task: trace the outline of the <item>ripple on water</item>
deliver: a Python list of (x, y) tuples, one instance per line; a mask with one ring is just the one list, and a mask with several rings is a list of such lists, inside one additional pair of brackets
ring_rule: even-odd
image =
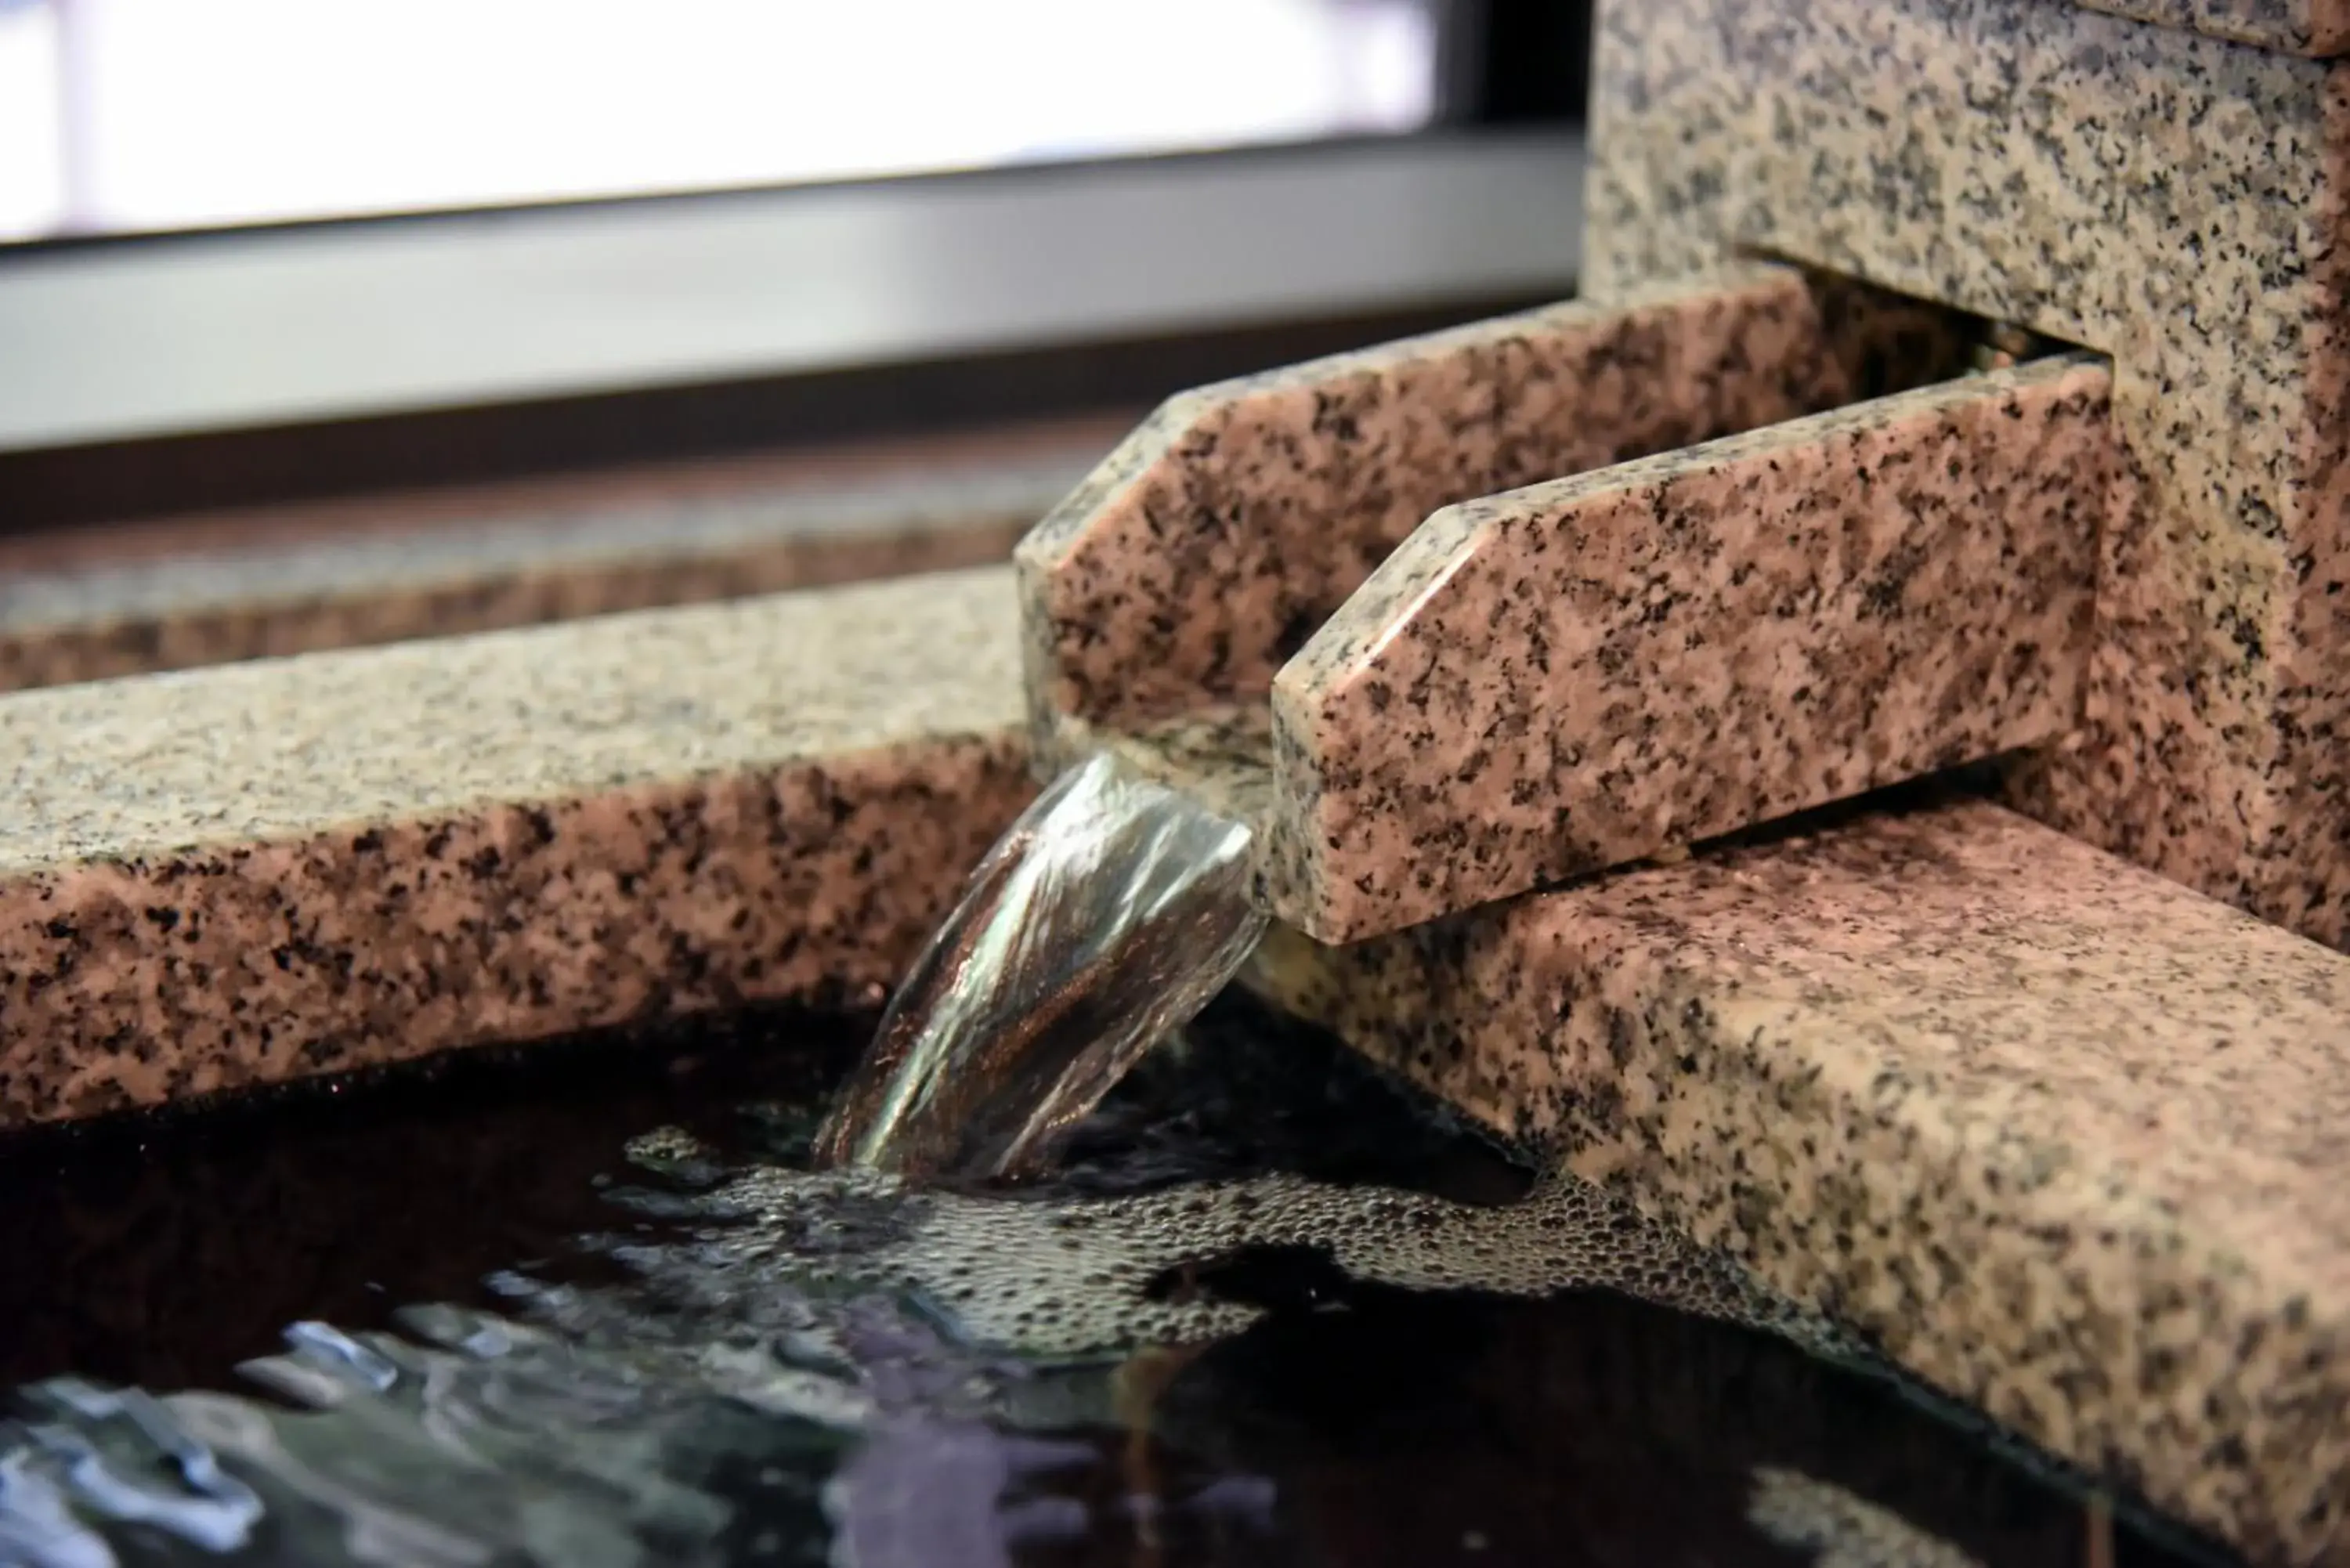
[(1148, 1541), (1167, 1563), (1379, 1567), (1454, 1560), (2078, 1565), (2079, 1501), (1968, 1431), (1922, 1414), (1834, 1332), (1600, 1189), (1558, 1177), (1523, 1196), (1459, 1130), (1321, 1047), (1229, 1012), (1150, 1066), (1076, 1136), (1069, 1178), (1015, 1189), (917, 1189), (874, 1172), (806, 1172), (759, 1152), (806, 1135), (806, 1111), (756, 1106), (749, 1152), (666, 1126), (634, 1140), (588, 1249), (605, 1265), (568, 1278), (518, 1266), (494, 1275), (481, 1302), (408, 1307), (384, 1330), (296, 1322), (276, 1352), (243, 1365), (249, 1393), (144, 1393), (57, 1378), (29, 1387), (0, 1429), (0, 1563), (71, 1568), (204, 1563), (406, 1565), (833, 1564), (847, 1568), (1131, 1563)]

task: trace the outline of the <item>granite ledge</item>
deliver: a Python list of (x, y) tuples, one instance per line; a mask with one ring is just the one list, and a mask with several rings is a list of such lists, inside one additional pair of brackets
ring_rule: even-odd
[(2329, 57), (2350, 53), (2350, 0), (2076, 0), (2083, 7), (2154, 25), (2196, 31), (2267, 50), (2306, 57)]
[(951, 901), (962, 875), (1032, 794), (1019, 721), (1016, 630), (1010, 574), (999, 568), (471, 638), (21, 693), (0, 700), (0, 772), (13, 809), (0, 824), (0, 1125), (70, 1117), (408, 1058), (463, 1045), (542, 1037), (664, 1012), (879, 985), (890, 978)]
[(510, 628), (1005, 562), (1019, 538), (1086, 471), (1073, 435), (1043, 448), (1033, 436), (1010, 455), (980, 461), (953, 451), (928, 464), (904, 455), (875, 472), (806, 473), (786, 464), (707, 464), (557, 483), (479, 487), (471, 491), (212, 518), (192, 517), (131, 531), (110, 556), (101, 529), (61, 560), (45, 560), (37, 541), (0, 541), (0, 691)]
[(1638, 287), (1274, 370), (1177, 395), (1142, 424), (1019, 545), (1031, 710), (1040, 732), (1064, 714), (1098, 722), (1146, 722), (1201, 702), (1261, 697), (1281, 664), (1407, 535), (1443, 504), (1760, 427), (1870, 395), (1878, 378), (1913, 386), (1949, 374), (1966, 358), (1966, 325), (1952, 312), (1770, 264), (1731, 264), (1700, 276)]
[(1267, 951), (1252, 983), (1505, 1132), (1535, 1144), (1750, 1266), (1773, 1287), (1850, 1322), (1910, 1370), (2050, 1449), (2272, 1562), (2349, 1562), (2350, 1172), (2350, 961), (1989, 804), (1965, 800), (1907, 813), (1879, 813), (1539, 895), (1354, 947), (1326, 950), (1290, 938)]

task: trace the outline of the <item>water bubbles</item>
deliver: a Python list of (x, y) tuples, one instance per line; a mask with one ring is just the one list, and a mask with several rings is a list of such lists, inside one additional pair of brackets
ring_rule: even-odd
[[(1690, 1312), (1774, 1330), (1821, 1350), (1848, 1350), (1827, 1322), (1762, 1290), (1729, 1259), (1702, 1250), (1603, 1189), (1565, 1174), (1546, 1180), (1524, 1203), (1499, 1208), (1451, 1203), (1422, 1196), (1340, 1188), (1278, 1175), (1115, 1198), (1020, 1197), (906, 1189), (896, 1179), (868, 1171), (799, 1172), (764, 1167), (747, 1171), (709, 1194), (714, 1211), (754, 1216), (753, 1227), (799, 1240), (823, 1236), (832, 1244), (717, 1253), (685, 1246), (638, 1253), (648, 1277), (701, 1296), (750, 1294), (814, 1277), (911, 1293), (951, 1304), (955, 1330), (972, 1344), (1045, 1359), (1099, 1357), (1146, 1345), (1197, 1345), (1241, 1332), (1263, 1309), (1201, 1293), (1178, 1298), (1154, 1287), (1176, 1272), (1263, 1249), (1310, 1246), (1355, 1281), (1419, 1290), (1471, 1289), (1528, 1298), (1579, 1288), (1614, 1288)], [(893, 1229), (846, 1220), (892, 1203), (904, 1204)]]
[(398, 1378), (398, 1369), (388, 1357), (326, 1324), (298, 1321), (286, 1331), (286, 1339), (296, 1355), (358, 1380), (361, 1386), (378, 1394), (390, 1388)]
[(1755, 1469), (1748, 1517), (1761, 1533), (1785, 1547), (1814, 1553), (1814, 1568), (1983, 1568), (1976, 1558), (1924, 1531), (1887, 1509), (1857, 1497), (1844, 1489), (1782, 1467), (1763, 1466)]

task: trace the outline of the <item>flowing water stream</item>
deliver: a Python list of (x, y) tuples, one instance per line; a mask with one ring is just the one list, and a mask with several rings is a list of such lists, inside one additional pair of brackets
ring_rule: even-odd
[[(1534, 1171), (1328, 1040), (1216, 992), (1257, 939), (1242, 829), (1097, 763), (1059, 780), (992, 857), (877, 1030), (777, 1012), (445, 1063), (432, 1075), (0, 1146), (0, 1383), (20, 1389), (0, 1417), (0, 1564), (577, 1565), (823, 1563), (856, 1568), (1212, 1564), (1419, 1568), (1436, 1563), (2077, 1567), (2106, 1516), (2056, 1469), (1888, 1376), (1861, 1346), (1596, 1188)], [(2225, 1561), (2207, 1546), (2126, 1509), (2108, 1560), (2135, 1565)]]
[(1099, 754), (1055, 780), (983, 859), (959, 902), (891, 1001), (872, 1046), (818, 1140), (821, 1159), (915, 1175), (999, 1176), (1030, 1172), (1147, 1051), (1206, 1005), (1250, 957), (1267, 923), (1251, 897), (1247, 829)]

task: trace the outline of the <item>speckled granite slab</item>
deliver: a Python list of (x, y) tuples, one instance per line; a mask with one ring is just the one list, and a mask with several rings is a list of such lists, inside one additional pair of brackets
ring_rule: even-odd
[(1315, 949), (1295, 938), (1264, 958), (1253, 982), (1512, 1135), (1555, 1147), (1569, 1165), (1739, 1257), (1777, 1288), (1855, 1323), (1900, 1363), (2035, 1440), (2272, 1561), (2350, 1561), (2350, 961), (1995, 806), (1974, 802), (1858, 820), (1519, 900), (1352, 948)]
[(2187, 28), (2272, 50), (2315, 57), (2329, 57), (2350, 53), (2350, 0), (2076, 0), (2088, 8), (2168, 26)]
[(1014, 597), (1008, 571), (999, 568), (467, 639), (259, 663), (0, 697), (0, 1124), (63, 1117), (623, 1021), (646, 1012), (879, 985), (942, 914), (962, 877), (1032, 792), (1021, 742)]
[(1041, 731), (1063, 715), (1097, 722), (1147, 722), (1207, 701), (1263, 695), (1278, 668), (1405, 535), (1441, 504), (1724, 435), (1854, 400), (1875, 374), (1929, 380), (1963, 358), (1950, 315), (1850, 286), (1816, 288), (1790, 268), (1753, 266), (1618, 296), (1602, 307), (1576, 302), (1206, 388), (1174, 398), (1139, 428), (1019, 546), (1032, 701)]
[(2034, 328), (2112, 355), (2115, 416), (2132, 459), (2137, 514), (2109, 530), (2086, 722), (2074, 744), (2044, 752), (2017, 784), (2019, 801), (2051, 822), (2332, 944), (2350, 938), (2350, 68), (2037, 0), (1817, 0), (1795, 8), (1727, 0), (1609, 0), (1597, 40), (1586, 286), (1602, 296), (1699, 273), (1748, 245)]
[(1444, 509), (1414, 533), (1277, 676), (1271, 700), (1276, 783), (1266, 846), (1274, 909), (1322, 940), (1354, 940), (1965, 762), (2059, 738), (2075, 725), (2087, 659), (2096, 543), (2116, 469), (2106, 368), (2091, 356), (2071, 356), (1960, 380)]
[(0, 545), (0, 690), (16, 690), (264, 657), (484, 630), (1003, 561), (1023, 532), (1077, 483), (1098, 447), (1071, 447), (987, 462), (956, 461), (815, 483), (763, 472), (639, 477), (570, 485), (559, 495), (481, 493), (469, 517), (462, 496), (371, 508), (320, 506), (315, 526), (287, 539), (304, 509), (247, 522), (255, 542), (191, 550), (162, 545), (150, 528), (132, 558), (13, 572)]

